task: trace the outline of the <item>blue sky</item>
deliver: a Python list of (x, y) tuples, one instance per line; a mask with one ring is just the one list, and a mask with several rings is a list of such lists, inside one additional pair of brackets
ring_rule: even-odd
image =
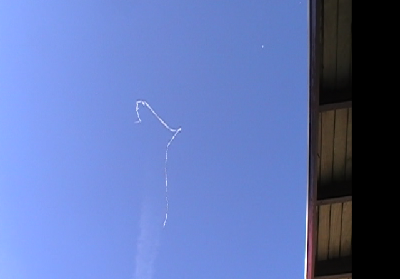
[[(29, 1), (15, 0), (0, 2), (0, 278), (9, 279), (116, 279), (215, 279), (302, 278), (304, 273), (307, 177), (307, 103), (308, 58), (307, 3), (303, 1), (154, 1), (91, 1)], [(165, 148), (172, 135), (144, 106), (139, 109), (142, 123), (136, 124), (135, 104), (138, 99), (144, 99), (172, 128), (183, 127), (169, 148), (168, 158), (169, 216), (166, 228), (162, 226), (165, 213), (165, 185), (164, 168)]]

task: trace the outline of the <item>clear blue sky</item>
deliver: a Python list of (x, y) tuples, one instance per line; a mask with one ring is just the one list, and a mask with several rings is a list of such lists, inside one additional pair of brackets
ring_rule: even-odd
[[(303, 278), (305, 249), (307, 173), (307, 98), (308, 61), (307, 2), (303, 0), (276, 1), (160, 1), (110, 0), (30, 1), (15, 0), (0, 2), (0, 279), (286, 279)], [(164, 165), (165, 147), (171, 135), (144, 106), (140, 108), (142, 123), (136, 124), (135, 101), (144, 98), (172, 128), (183, 127), (168, 152), (169, 219), (166, 228), (161, 228), (165, 212), (164, 189)]]

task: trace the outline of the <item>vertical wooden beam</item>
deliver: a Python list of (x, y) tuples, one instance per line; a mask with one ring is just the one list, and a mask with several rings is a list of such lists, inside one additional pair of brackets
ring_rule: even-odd
[(352, 254), (352, 201), (348, 201), (343, 204), (342, 217), (342, 230), (341, 243), (340, 256), (342, 257), (351, 256)]
[[(321, 185), (321, 162), (322, 144), (322, 120), (321, 113), (319, 113), (318, 122), (318, 136), (317, 161), (318, 181), (317, 179), (318, 184), (316, 185)], [(318, 198), (318, 195), (317, 196)]]
[(328, 111), (321, 113), (322, 123), (322, 132), (321, 161), (321, 176), (320, 180), (321, 182), (320, 187), (327, 187), (327, 185), (331, 185), (333, 181), (333, 157), (335, 122), (335, 111)]
[(350, 108), (348, 114), (347, 136), (346, 153), (346, 180), (348, 181), (352, 180), (352, 108)]
[(307, 214), (307, 231), (305, 271), (305, 279), (314, 279), (314, 273), (316, 253), (317, 229), (317, 208), (316, 204), (317, 198), (318, 166), (317, 158), (318, 154), (319, 112), (320, 73), (321, 65), (321, 38), (322, 6), (320, 0), (310, 0), (309, 5), (309, 31), (310, 45), (309, 88), (309, 157), (308, 191)]
[(329, 259), (339, 258), (340, 254), (340, 245), (341, 237), (342, 229), (341, 231), (342, 219), (342, 203), (331, 204), (330, 232), (329, 233), (329, 250), (328, 254)]
[(323, 261), (328, 260), (329, 250), (330, 229), (330, 225), (331, 205), (329, 204), (327, 205), (323, 205), (319, 206), (318, 215), (319, 219), (318, 220), (318, 230), (317, 253), (317, 260), (319, 261)]
[(335, 125), (334, 136), (334, 140), (333, 171), (333, 182), (340, 182), (345, 181), (346, 155), (346, 147), (347, 141), (346, 137), (347, 133), (348, 117), (348, 109), (337, 109), (335, 115)]
[[(306, 279), (313, 279), (314, 277), (315, 262), (316, 258), (317, 236), (318, 213), (317, 208), (317, 194), (319, 165), (318, 150), (319, 127), (318, 106), (319, 106), (318, 89), (316, 93), (310, 93), (310, 100), (309, 112), (310, 116), (309, 129), (309, 161), (308, 190), (307, 213), (307, 238), (305, 276)], [(313, 82), (319, 84), (316, 78)]]

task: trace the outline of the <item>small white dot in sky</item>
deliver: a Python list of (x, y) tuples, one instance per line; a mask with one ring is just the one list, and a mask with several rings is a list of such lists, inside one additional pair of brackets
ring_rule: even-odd
[(263, 48), (264, 48), (264, 45), (260, 46)]

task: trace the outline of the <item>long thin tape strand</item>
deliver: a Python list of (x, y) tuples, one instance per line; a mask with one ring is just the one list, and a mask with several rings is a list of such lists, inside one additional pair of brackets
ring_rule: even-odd
[(168, 153), (169, 147), (177, 135), (177, 134), (181, 132), (181, 127), (180, 127), (176, 129), (170, 127), (152, 108), (146, 101), (142, 100), (138, 100), (136, 103), (136, 112), (138, 120), (135, 123), (137, 124), (142, 122), (139, 112), (139, 105), (143, 105), (143, 106), (148, 108), (150, 111), (159, 121), (166, 129), (173, 133), (174, 133), (170, 140), (169, 141), (166, 146), (165, 159), (165, 165), (164, 169), (165, 177), (165, 191), (166, 209), (165, 218), (163, 223), (163, 227), (165, 227), (167, 223), (168, 217), (169, 208), (168, 191), (168, 176), (167, 169)]

